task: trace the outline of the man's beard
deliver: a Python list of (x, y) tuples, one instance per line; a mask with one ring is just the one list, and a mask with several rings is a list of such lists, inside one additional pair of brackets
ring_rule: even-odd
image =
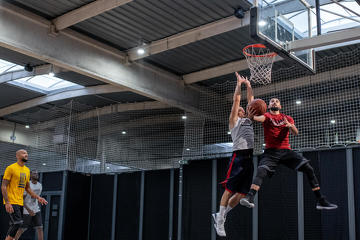
[(277, 107), (270, 107), (270, 110), (273, 111), (279, 111), (279, 108)]

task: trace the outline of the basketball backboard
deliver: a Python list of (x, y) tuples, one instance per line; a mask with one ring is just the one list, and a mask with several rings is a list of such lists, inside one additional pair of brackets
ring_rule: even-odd
[(286, 48), (290, 42), (311, 37), (312, 23), (311, 18), (315, 16), (311, 10), (311, 6), (304, 0), (259, 0), (251, 10), (250, 15), (250, 29), (251, 37), (265, 45), (273, 51), (278, 53), (281, 57), (302, 66), (311, 73), (315, 73), (315, 55), (313, 49), (308, 49), (294, 52)]

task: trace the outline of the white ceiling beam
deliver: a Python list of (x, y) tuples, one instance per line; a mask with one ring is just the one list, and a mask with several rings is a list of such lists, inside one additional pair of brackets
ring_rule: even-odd
[(156, 101), (146, 101), (148, 102), (128, 103), (121, 103), (103, 107), (92, 110), (85, 112), (77, 114), (76, 118), (79, 120), (87, 119), (110, 114), (130, 111), (147, 110), (158, 109), (171, 108), (171, 106), (167, 105), (167, 104)]
[[(244, 18), (240, 19), (234, 16), (232, 16), (210, 23), (176, 34), (163, 39), (152, 42), (148, 44), (131, 49), (128, 52), (130, 62), (131, 61), (137, 60), (145, 57), (163, 52), (172, 49), (179, 47), (198, 41), (218, 35), (227, 32), (246, 26), (250, 25), (250, 19), (249, 12), (246, 12)], [(142, 55), (138, 55), (137, 50), (142, 47), (146, 52)]]
[(39, 97), (23, 102), (6, 107), (0, 109), (0, 116), (4, 116), (20, 111), (33, 107), (44, 104), (56, 101), (68, 99), (89, 95), (104, 94), (109, 93), (129, 91), (123, 87), (117, 87), (109, 84), (107, 85), (101, 85), (72, 90), (64, 91)]
[[(210, 68), (184, 75), (183, 74), (183, 79), (186, 84), (190, 84), (202, 81), (221, 76), (236, 72), (241, 71), (248, 69), (248, 64), (245, 58), (242, 60), (235, 61), (228, 63)], [(282, 60), (282, 58), (278, 56), (277, 56), (274, 61), (278, 61)]]
[(110, 10), (128, 3), (133, 1), (131, 0), (97, 0), (81, 7), (64, 14), (56, 18), (52, 21), (55, 26), (55, 29), (58, 31), (62, 30), (76, 24), (85, 20), (103, 13)]
[(66, 29), (60, 32), (56, 38), (49, 35), (49, 21), (6, 2), (2, 2), (0, 8), (0, 46), (31, 56), (50, 63), (71, 71), (117, 86), (122, 86), (133, 92), (191, 112), (198, 112), (200, 93), (197, 91), (184, 85), (182, 81), (149, 68), (138, 64), (124, 65), (124, 53), (108, 46), (107, 47), (90, 38), (69, 29)]
[(341, 43), (347, 42), (360, 39), (360, 27), (356, 27), (358, 28), (353, 28), (334, 32), (322, 35), (315, 36), (310, 38), (298, 40), (296, 40), (287, 44), (287, 48), (292, 51), (297, 51), (331, 45)]

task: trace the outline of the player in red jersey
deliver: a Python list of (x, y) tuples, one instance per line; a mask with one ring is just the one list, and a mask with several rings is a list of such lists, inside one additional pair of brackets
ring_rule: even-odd
[(336, 209), (337, 205), (328, 202), (325, 197), (321, 194), (318, 180), (308, 160), (299, 154), (291, 150), (289, 143), (289, 135), (290, 131), (293, 135), (298, 135), (298, 130), (295, 125), (293, 118), (287, 115), (280, 113), (281, 105), (279, 99), (275, 98), (272, 98), (269, 103), (268, 107), (269, 111), (263, 115), (259, 116), (254, 116), (254, 110), (250, 108), (249, 118), (262, 123), (263, 125), (266, 148), (261, 157), (257, 171), (256, 177), (254, 179), (250, 190), (246, 196), (240, 200), (240, 204), (247, 207), (252, 208), (255, 206), (254, 202), (254, 198), (266, 176), (272, 176), (275, 172), (276, 167), (280, 164), (282, 164), (292, 169), (303, 172), (306, 176), (317, 199), (317, 203), (316, 208), (320, 210), (327, 209), (327, 210)]

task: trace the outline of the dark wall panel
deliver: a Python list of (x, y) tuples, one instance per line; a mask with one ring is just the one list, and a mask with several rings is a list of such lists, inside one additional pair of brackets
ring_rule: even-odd
[(324, 240), (348, 240), (349, 233), (348, 230), (348, 223), (347, 185), (346, 158), (346, 152), (343, 148), (339, 150), (334, 150), (322, 151), (319, 153), (320, 163), (321, 185), (322, 192), (330, 201), (335, 203), (339, 206), (337, 210), (329, 211), (322, 211), (322, 236)]
[(297, 172), (280, 165), (277, 169), (277, 171), (272, 178), (266, 178), (259, 192), (259, 213), (258, 218), (259, 240), (285, 240), (292, 239), (296, 240), (298, 235), (297, 228)]
[(89, 240), (107, 239), (111, 239), (112, 216), (113, 200), (114, 175), (93, 175), (92, 178), (91, 201), (90, 229), (90, 233)]
[[(225, 230), (227, 235), (227, 239), (232, 240), (232, 239), (237, 240), (245, 240), (252, 239), (252, 210), (242, 206), (238, 205), (228, 213), (227, 218), (225, 224)], [(226, 175), (230, 158), (222, 158), (217, 160), (217, 184), (218, 182), (217, 189), (217, 211), (219, 211), (219, 206), (220, 202), (224, 189), (220, 183), (226, 178)], [(217, 235), (217, 240), (224, 239), (218, 236)]]
[(61, 191), (62, 189), (63, 176), (63, 172), (46, 172), (48, 173), (43, 173), (42, 176), (41, 182), (43, 187), (43, 191)]
[[(159, 170), (155, 171), (149, 171), (145, 172), (145, 187), (144, 210), (144, 217), (143, 240), (149, 240), (168, 239), (169, 229), (169, 206), (170, 172), (169, 170)], [(156, 218), (156, 221), (153, 219)]]
[(90, 187), (91, 177), (78, 173), (68, 172), (67, 189), (64, 225), (64, 239), (87, 239), (88, 228), (89, 210), (90, 191)]
[(360, 148), (353, 148), (353, 164), (354, 172), (353, 170), (354, 182), (354, 188), (355, 208), (355, 214), (356, 220), (355, 224), (356, 230), (356, 235), (359, 239), (360, 235), (360, 173)]
[(118, 175), (117, 203), (116, 218), (116, 229), (115, 236), (117, 240), (134, 240), (138, 239), (139, 221), (140, 198), (140, 194), (141, 172), (136, 172), (134, 173), (124, 173)]
[(179, 169), (174, 169), (174, 200), (173, 219), (173, 224), (172, 239), (177, 239), (178, 227), (178, 211), (179, 187)]
[(184, 165), (183, 197), (182, 220), (182, 239), (191, 240), (207, 240), (211, 239), (211, 229), (212, 225), (211, 218), (211, 197), (212, 193), (211, 190), (212, 162), (204, 160), (202, 161), (191, 161), (189, 165)]
[[(321, 212), (315, 209), (316, 203), (316, 199), (312, 191), (308, 181), (304, 175), (303, 186), (304, 184), (304, 236), (306, 240), (318, 240), (322, 239)], [(309, 160), (321, 185), (319, 153), (316, 151), (312, 152), (303, 152), (303, 156)]]

